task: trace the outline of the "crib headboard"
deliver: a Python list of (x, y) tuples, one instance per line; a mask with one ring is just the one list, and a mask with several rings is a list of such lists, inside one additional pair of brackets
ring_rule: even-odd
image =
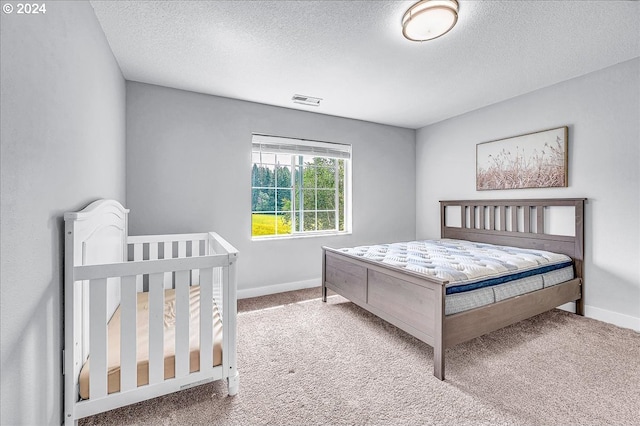
[[(80, 211), (65, 213), (65, 274), (69, 274), (66, 279), (71, 282), (73, 275), (73, 266), (122, 262), (127, 260), (128, 212), (118, 201), (102, 199), (95, 201)], [(79, 307), (73, 314), (77, 316), (82, 316), (82, 321), (77, 321), (76, 324), (89, 324), (89, 294), (87, 282), (76, 282), (76, 286), (74, 306)], [(111, 317), (120, 302), (120, 283), (118, 278), (107, 280), (107, 316)], [(75, 331), (83, 337), (75, 341), (82, 341), (84, 347), (75, 350), (82, 350), (84, 360), (88, 355), (89, 327)]]
[(79, 212), (69, 212), (64, 214), (67, 236), (71, 235), (73, 239), (70, 247), (73, 251), (74, 266), (93, 264), (100, 264), (126, 261), (127, 219), (129, 210), (124, 208), (117, 200), (103, 200), (93, 202)]

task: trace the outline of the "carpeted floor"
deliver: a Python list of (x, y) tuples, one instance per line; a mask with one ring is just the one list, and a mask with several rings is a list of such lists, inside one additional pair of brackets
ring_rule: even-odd
[(204, 424), (227, 425), (559, 425), (636, 425), (640, 423), (640, 333), (557, 310), (552, 311), (446, 350), (446, 381), (441, 382), (432, 375), (433, 352), (430, 347), (336, 295), (331, 296), (326, 304), (319, 300), (318, 288), (238, 301), (240, 393), (234, 397), (227, 397), (226, 384), (218, 382), (194, 388), (85, 419), (79, 424), (90, 425), (189, 425)]

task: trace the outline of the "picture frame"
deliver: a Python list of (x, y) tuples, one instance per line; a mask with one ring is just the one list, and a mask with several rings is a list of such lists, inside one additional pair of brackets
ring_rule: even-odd
[(568, 127), (564, 126), (498, 140), (480, 143), (476, 145), (476, 191), (489, 190), (562, 187), (568, 187)]

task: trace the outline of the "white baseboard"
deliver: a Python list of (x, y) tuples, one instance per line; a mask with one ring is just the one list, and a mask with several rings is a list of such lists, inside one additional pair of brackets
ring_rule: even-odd
[[(321, 287), (321, 278), (278, 284), (246, 289), (239, 289), (237, 292), (238, 299), (242, 299), (267, 295), (303, 289), (317, 287)], [(320, 291), (317, 296), (320, 297)]]
[[(589, 305), (585, 305), (585, 316), (594, 319), (616, 325), (620, 327), (627, 328), (640, 332), (640, 318), (618, 313)], [(571, 312), (575, 312), (575, 302), (571, 302), (560, 306), (557, 308)]]

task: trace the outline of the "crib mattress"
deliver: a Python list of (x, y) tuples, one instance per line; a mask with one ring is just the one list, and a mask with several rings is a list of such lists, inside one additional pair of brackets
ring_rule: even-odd
[[(138, 293), (137, 302), (137, 386), (149, 384), (149, 315), (148, 292)], [(176, 301), (174, 289), (165, 290), (164, 325), (164, 379), (175, 378), (175, 310)], [(121, 318), (120, 307), (118, 307), (108, 324), (108, 393), (118, 392), (120, 388), (120, 340)], [(199, 344), (200, 296), (200, 286), (190, 286), (190, 373), (200, 370)], [(214, 302), (213, 315), (213, 366), (222, 365), (222, 321), (218, 310)], [(81, 369), (79, 380), (79, 392), (82, 399), (89, 399), (89, 378), (90, 356)]]

